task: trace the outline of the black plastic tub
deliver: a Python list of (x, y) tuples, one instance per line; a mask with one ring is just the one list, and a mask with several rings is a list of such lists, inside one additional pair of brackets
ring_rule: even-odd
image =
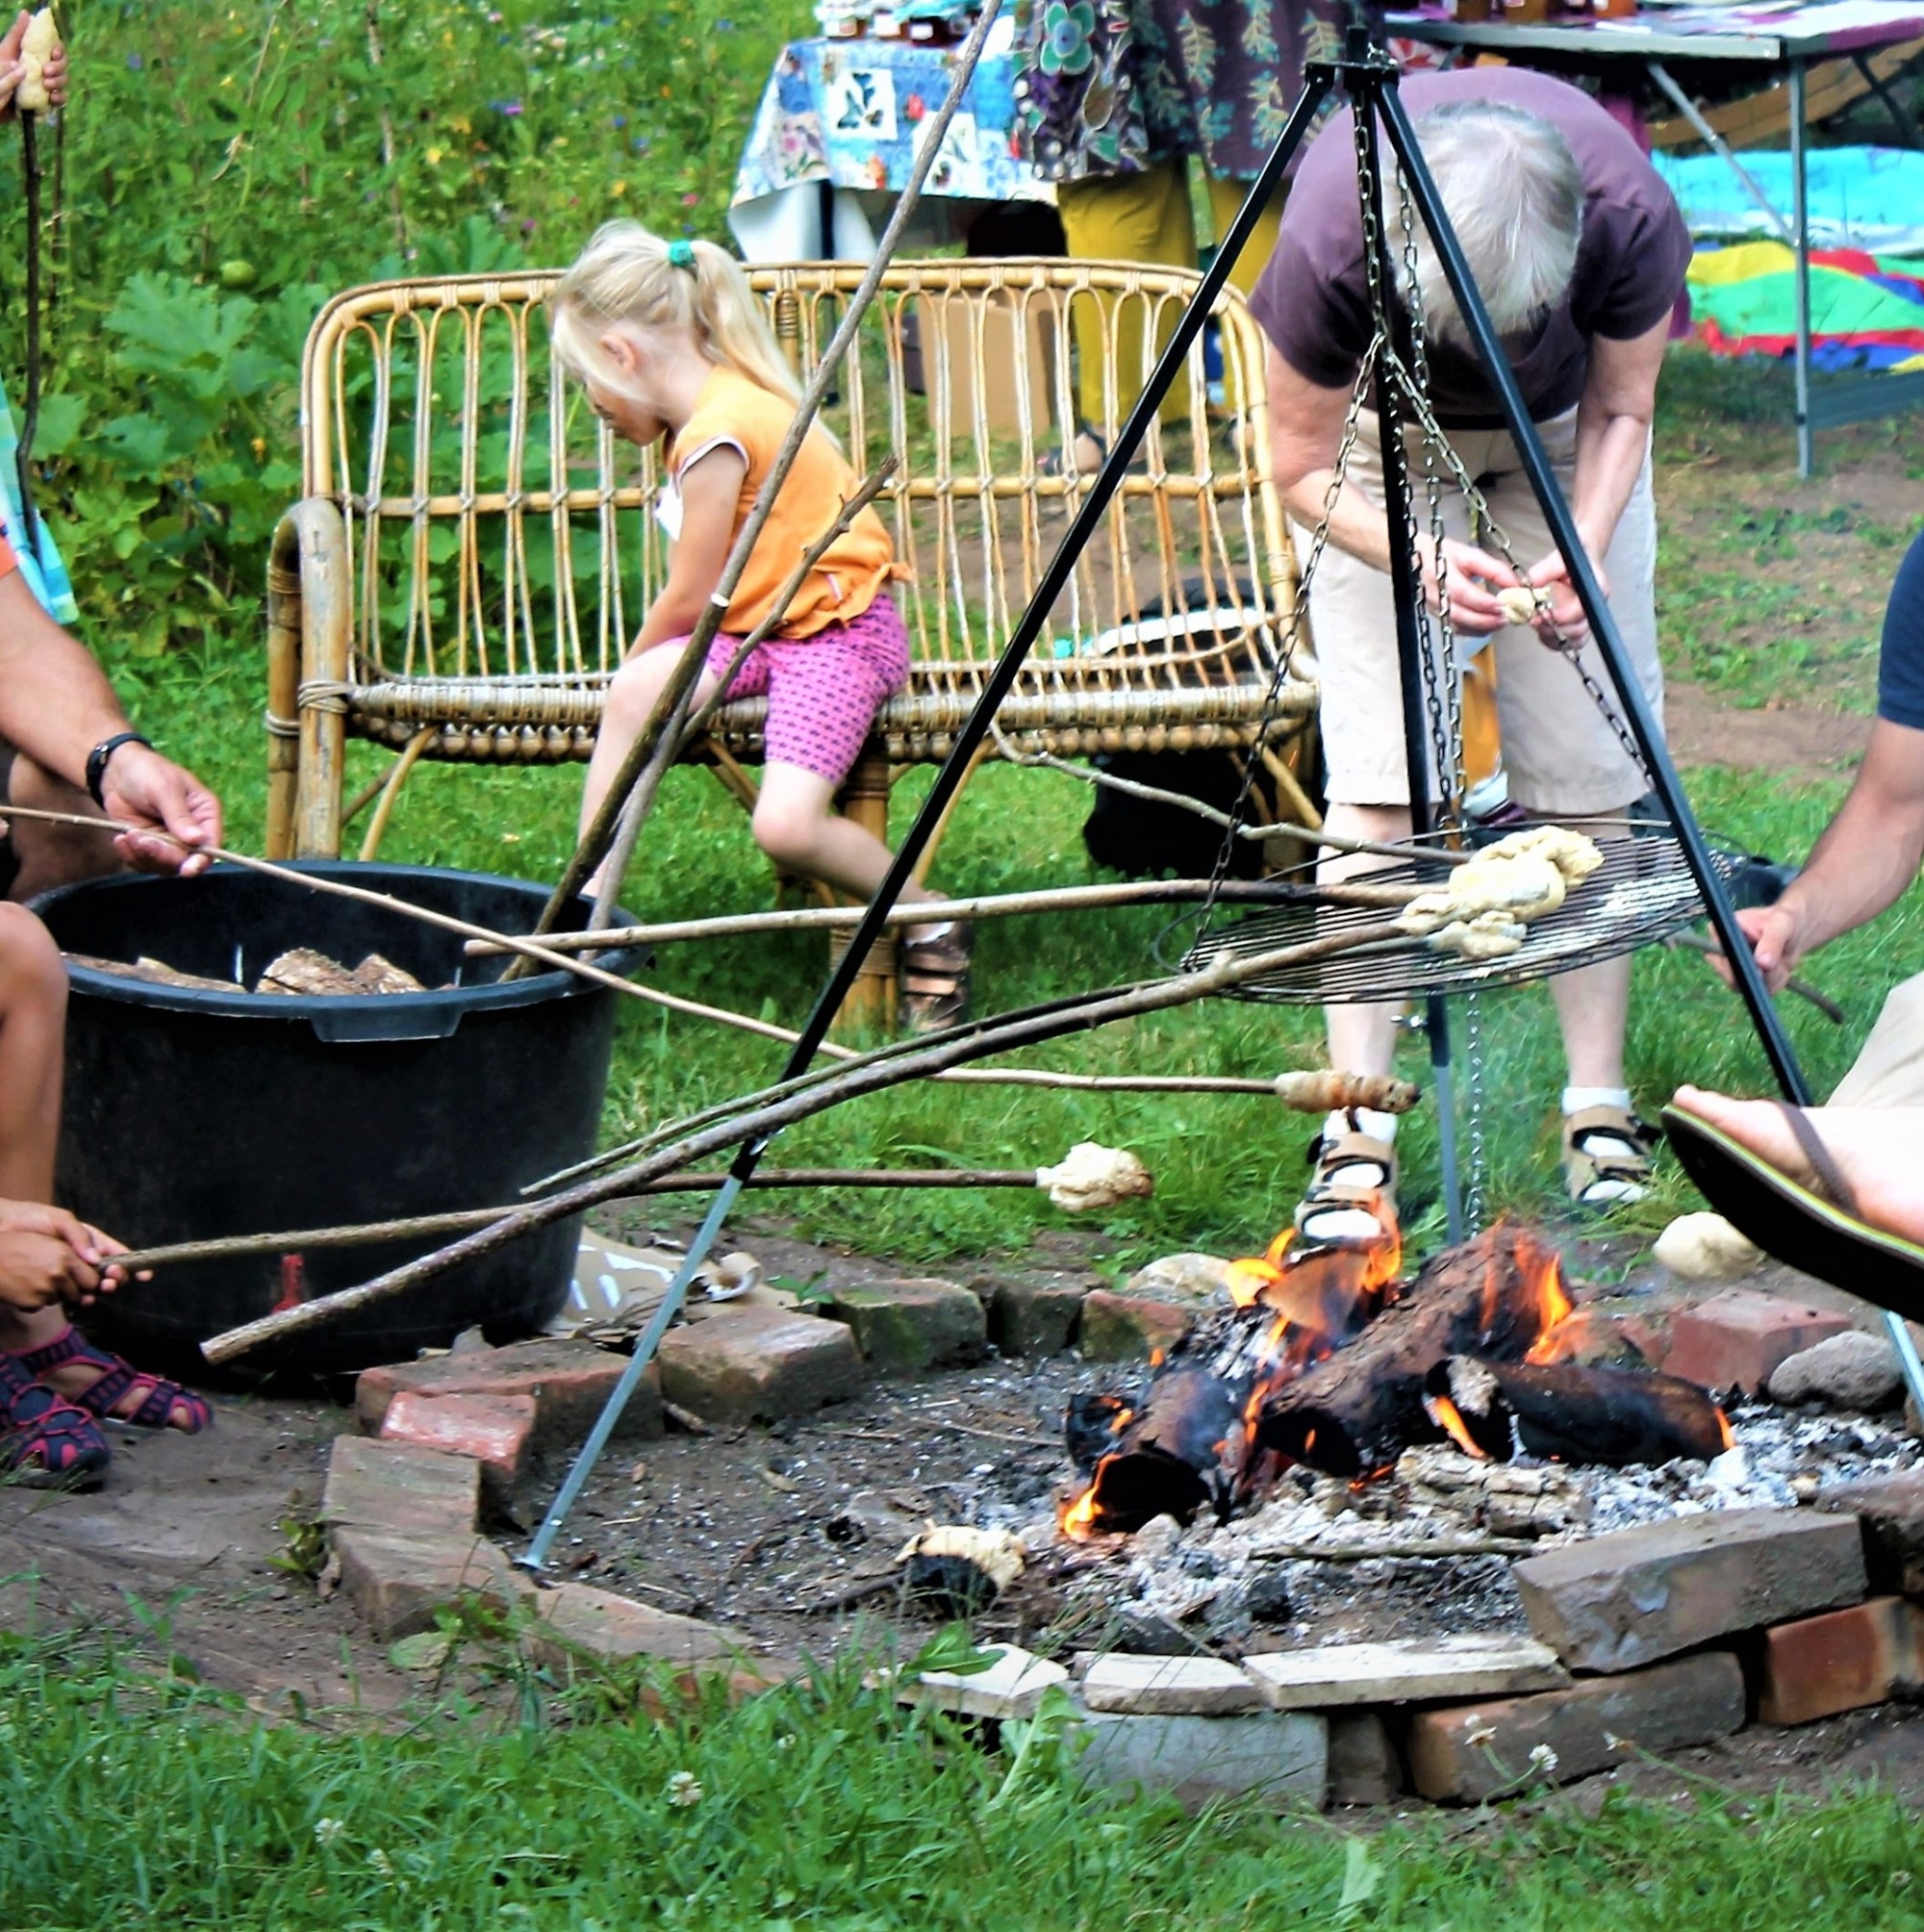
[[(236, 980), (233, 993), (159, 985), (72, 966), (58, 1195), (64, 1206), (133, 1246), (428, 1214), (513, 1202), (522, 1186), (593, 1152), (606, 1082), (618, 994), (557, 971), (498, 984), (505, 959), (465, 959), (462, 938), (398, 915), (224, 865), (194, 880), (122, 877), (58, 889), (34, 905), (64, 951), (124, 961), (149, 955), (184, 972)], [(249, 1367), (334, 1371), (406, 1359), (478, 1324), (494, 1342), (533, 1334), (558, 1311), (570, 1283), (579, 1222), (571, 1219), (341, 1322), (248, 1359)], [(100, 1303), (88, 1325), (109, 1330), (140, 1360), (190, 1358), (209, 1336), (268, 1312), (292, 1293), (306, 1300), (362, 1282), (439, 1244), (423, 1240), (174, 1266)], [(503, 877), (428, 868), (310, 860), (296, 870), (352, 881), (501, 931), (527, 931), (546, 899), (544, 887)], [(246, 992), (269, 959), (302, 945), (351, 966), (377, 951), (437, 991), (398, 996), (286, 997)]]

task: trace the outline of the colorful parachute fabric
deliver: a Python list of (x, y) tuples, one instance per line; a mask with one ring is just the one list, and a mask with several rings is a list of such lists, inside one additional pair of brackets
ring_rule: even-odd
[[(1924, 258), (1872, 254), (1854, 248), (1812, 250), (1810, 272), (1810, 319), (1813, 368), (1834, 370), (1924, 370)], [(1751, 242), (1728, 247), (1699, 246), (1687, 276), (1698, 333), (1714, 354), (1790, 356), (1795, 338), (1795, 282), (1793, 250), (1780, 242)]]

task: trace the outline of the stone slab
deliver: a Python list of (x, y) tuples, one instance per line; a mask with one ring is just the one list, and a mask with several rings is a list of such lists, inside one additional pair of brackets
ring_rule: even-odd
[(706, 1320), (668, 1332), (661, 1343), (662, 1390), (667, 1399), (710, 1421), (773, 1420), (811, 1412), (824, 1404), (851, 1397), (861, 1385), (862, 1363), (850, 1331), (845, 1324), (773, 1309), (731, 1309), (724, 1306)]
[(1097, 1289), (1086, 1296), (1082, 1304), (1078, 1349), (1085, 1360), (1096, 1361), (1140, 1361), (1159, 1359), (1207, 1312), (1207, 1304), (1171, 1301)]
[(396, 1535), (466, 1535), (476, 1527), (480, 1498), (480, 1468), (472, 1458), (344, 1435), (332, 1443), (319, 1517), (330, 1529), (356, 1528)]
[(1570, 1680), (1553, 1650), (1541, 1642), (1506, 1635), (1466, 1635), (1440, 1639), (1326, 1646), (1249, 1656), (1244, 1667), (1267, 1703), (1278, 1709), (1357, 1707), (1428, 1699), (1509, 1693), (1555, 1689)]
[(500, 1613), (534, 1596), (533, 1582), (515, 1569), (504, 1552), (479, 1536), (445, 1533), (409, 1536), (348, 1526), (333, 1530), (331, 1540), (342, 1590), (381, 1640), (390, 1641), (432, 1628), (440, 1610), (470, 1595)]
[(1867, 1592), (1861, 1540), (1853, 1519), (1810, 1512), (1758, 1509), (1706, 1513), (1607, 1535), (1516, 1563), (1512, 1572), (1532, 1632), (1575, 1670), (1611, 1672), (1633, 1668), (1729, 1636), (1856, 1602)]
[(536, 1620), (528, 1634), (530, 1647), (540, 1662), (561, 1663), (581, 1652), (611, 1662), (645, 1657), (684, 1664), (743, 1656), (748, 1642), (745, 1638), (701, 1620), (664, 1612), (608, 1590), (577, 1583), (566, 1583), (540, 1592), (535, 1600)]
[(939, 1367), (970, 1365), (986, 1354), (988, 1335), (987, 1315), (979, 1297), (962, 1284), (934, 1277), (848, 1284), (837, 1290), (826, 1310), (833, 1319), (848, 1324), (864, 1360), (880, 1373), (921, 1374)]
[(1329, 1710), (1329, 1779), (1328, 1803), (1332, 1806), (1386, 1805), (1404, 1791), (1405, 1782), (1399, 1754), (1380, 1711), (1365, 1709)]
[(1044, 1358), (1062, 1352), (1072, 1344), (1079, 1328), (1083, 1303), (1094, 1284), (1088, 1278), (1063, 1277), (1033, 1278), (1009, 1276), (976, 1278), (968, 1284), (987, 1306), (990, 1339), (1004, 1357), (1026, 1359)]
[(986, 1670), (971, 1674), (941, 1671), (923, 1672), (902, 1692), (903, 1700), (924, 1702), (969, 1716), (997, 1719), (1019, 1719), (1033, 1716), (1049, 1689), (1069, 1683), (1069, 1673), (1063, 1666), (1014, 1645), (983, 1646), (998, 1653), (997, 1662)]
[[(356, 1414), (365, 1433), (378, 1436), (389, 1405), (400, 1389), (446, 1393), (530, 1397), (536, 1407), (535, 1451), (544, 1455), (571, 1448), (585, 1438), (626, 1366), (626, 1358), (585, 1342), (536, 1338), (503, 1347), (367, 1369), (356, 1380)], [(663, 1432), (659, 1370), (651, 1363), (625, 1408), (616, 1433), (617, 1438), (658, 1438)]]
[(1579, 1682), (1562, 1690), (1419, 1712), (1411, 1719), (1407, 1747), (1413, 1789), (1438, 1803), (1471, 1803), (1542, 1783), (1567, 1783), (1634, 1759), (1630, 1746), (1659, 1756), (1733, 1734), (1745, 1722), (1745, 1694), (1742, 1668), (1729, 1651), (1711, 1651), (1636, 1671)]
[(1759, 1721), (1787, 1727), (1878, 1704), (1916, 1690), (1920, 1674), (1920, 1611), (1901, 1597), (1879, 1596), (1853, 1607), (1773, 1627), (1759, 1634), (1752, 1659)]
[(1080, 1695), (1090, 1711), (1134, 1715), (1170, 1715), (1223, 1716), (1253, 1708), (1261, 1701), (1255, 1686), (1241, 1668), (1215, 1658), (1151, 1656), (1111, 1653), (1092, 1659), (1080, 1679)]
[(1873, 1589), (1924, 1597), (1924, 1469), (1908, 1471), (1823, 1488), (1815, 1502), (1820, 1512), (1856, 1516), (1861, 1527), (1869, 1583)]
[(1098, 1786), (1169, 1792), (1189, 1809), (1226, 1800), (1253, 1798), (1279, 1809), (1305, 1801), (1319, 1807), (1326, 1802), (1329, 1780), (1329, 1729), (1321, 1715), (1296, 1712), (1259, 1711), (1223, 1716), (1122, 1715), (1086, 1711), (1077, 1718), (1082, 1743), (1074, 1760), (1076, 1774)]

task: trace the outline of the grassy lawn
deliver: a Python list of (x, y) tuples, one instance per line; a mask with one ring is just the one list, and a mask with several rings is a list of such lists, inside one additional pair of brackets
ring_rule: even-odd
[(409, 1729), (263, 1727), (190, 1684), (80, 1649), (50, 1669), (12, 1638), (0, 1640), (6, 1751), (0, 1781), (14, 1826), (0, 1842), (0, 1909), (8, 1925), (265, 1928), (541, 1927), (944, 1932), (944, 1928), (1378, 1927), (1400, 1931), (1762, 1932), (1920, 1926), (1918, 1828), (1894, 1799), (1858, 1790), (1820, 1804), (1736, 1797), (1679, 1774), (1657, 1802), (1609, 1795), (1599, 1808), (1541, 1791), (1505, 1813), (1376, 1824), (1361, 1834), (1318, 1817), (1230, 1809), (1190, 1819), (1165, 1800), (1084, 1792), (1051, 1721), (1011, 1728), (999, 1754), (980, 1750), (940, 1716), (899, 1711), (843, 1665), (815, 1687), (778, 1690), (738, 1708), (638, 1715), (631, 1678), (561, 1698), (534, 1677), (518, 1681), (519, 1722), (425, 1714)]

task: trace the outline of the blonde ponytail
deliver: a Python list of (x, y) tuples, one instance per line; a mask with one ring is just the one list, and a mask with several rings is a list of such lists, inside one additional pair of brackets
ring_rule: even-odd
[(553, 349), (559, 363), (576, 378), (620, 391), (620, 376), (598, 344), (613, 324), (626, 323), (643, 330), (691, 329), (707, 355), (793, 404), (799, 400), (799, 388), (737, 262), (723, 249), (707, 242), (666, 242), (632, 220), (603, 224), (553, 291), (549, 302)]

